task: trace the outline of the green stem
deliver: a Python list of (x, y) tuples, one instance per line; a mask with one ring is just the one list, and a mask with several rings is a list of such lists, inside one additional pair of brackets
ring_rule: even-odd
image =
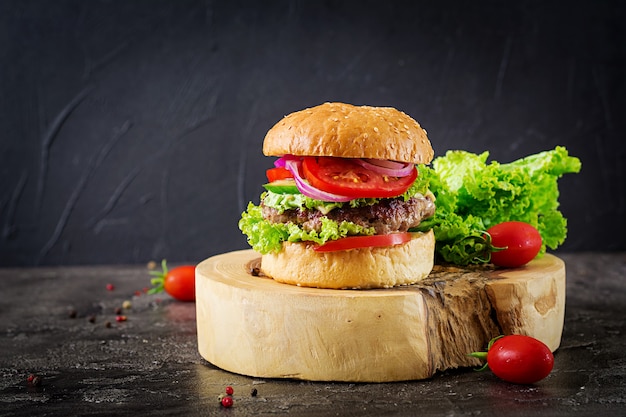
[(155, 294), (164, 291), (164, 287), (165, 279), (167, 275), (168, 271), (167, 264), (164, 258), (161, 263), (161, 271), (151, 271), (149, 272), (154, 278), (151, 279), (151, 284), (153, 287), (148, 292), (148, 294)]

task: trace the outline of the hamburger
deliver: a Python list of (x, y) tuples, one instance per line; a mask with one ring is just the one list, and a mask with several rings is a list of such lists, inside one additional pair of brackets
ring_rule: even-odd
[(426, 277), (433, 268), (435, 241), (433, 232), (411, 232), (425, 219), (435, 214), (434, 195), (428, 189), (428, 181), (419, 175), (418, 165), (431, 163), (433, 151), (426, 131), (411, 117), (392, 107), (357, 106), (341, 103), (325, 103), (287, 115), (267, 132), (263, 145), (263, 154), (276, 157), (274, 167), (267, 170), (268, 182), (258, 204), (249, 203), (239, 222), (239, 227), (247, 237), (248, 242), (261, 256), (260, 272), (279, 282), (301, 286), (340, 289), (386, 288), (416, 283)]

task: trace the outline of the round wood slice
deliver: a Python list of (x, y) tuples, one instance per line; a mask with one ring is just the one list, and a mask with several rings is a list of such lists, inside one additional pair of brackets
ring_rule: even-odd
[(253, 275), (251, 271), (260, 261), (259, 254), (250, 249), (217, 255), (200, 263), (196, 270), (196, 296), (198, 347), (201, 355), (208, 361), (225, 370), (254, 377), (299, 379), (320, 381), (381, 382), (431, 378), (438, 370), (480, 365), (479, 360), (466, 356), (469, 352), (484, 350), (490, 339), (501, 334), (526, 334), (542, 340), (553, 351), (559, 347), (563, 325), (565, 304), (565, 264), (558, 258), (549, 254), (521, 268), (497, 269), (490, 267), (461, 268), (436, 266), (428, 278), (420, 284), (388, 289), (364, 290), (342, 290), (307, 288), (278, 283), (266, 277)]

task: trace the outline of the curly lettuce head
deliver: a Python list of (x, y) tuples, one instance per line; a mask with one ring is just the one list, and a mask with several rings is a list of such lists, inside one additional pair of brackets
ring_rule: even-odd
[(504, 165), (494, 161), (487, 163), (488, 151), (478, 155), (464, 151), (448, 151), (444, 156), (436, 158), (430, 167), (420, 168), (420, 172), (430, 178), (430, 188), (436, 197), (437, 208), (435, 216), (422, 222), (418, 230), (434, 229), (437, 243), (436, 252), (447, 262), (462, 264), (480, 262), (472, 256), (477, 249), (473, 247), (478, 241), (467, 237), (479, 236), (490, 227), (501, 222), (514, 220), (527, 222), (537, 228), (543, 239), (541, 254), (545, 253), (547, 247), (555, 249), (564, 242), (567, 234), (567, 222), (559, 210), (557, 181), (563, 174), (580, 172), (581, 166), (580, 159), (568, 155), (565, 147), (557, 147), (553, 150), (542, 152)]

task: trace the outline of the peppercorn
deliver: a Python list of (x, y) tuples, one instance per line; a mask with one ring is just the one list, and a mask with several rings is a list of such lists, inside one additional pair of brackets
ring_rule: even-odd
[(251, 392), (251, 396), (254, 397), (256, 397), (258, 392), (256, 388), (252, 388)]
[(76, 318), (78, 313), (77, 312), (75, 309), (70, 309), (68, 313), (69, 318)]
[(226, 394), (229, 395), (233, 395), (234, 391), (233, 387), (231, 386), (227, 386), (225, 390)]
[(121, 322), (123, 322), (127, 320), (127, 317), (123, 315), (117, 315), (116, 317), (116, 321)]
[(222, 406), (226, 408), (228, 408), (232, 406), (233, 404), (233, 398), (229, 396), (225, 396), (227, 397), (222, 398), (221, 403)]
[(256, 276), (255, 277), (260, 275), (260, 268), (256, 267), (252, 267), (250, 272), (252, 276)]
[(106, 289), (109, 291), (113, 291), (115, 288), (115, 286), (113, 284), (109, 283), (106, 285)]
[(96, 316), (94, 315), (92, 315), (88, 317), (88, 321), (91, 323), (95, 323), (96, 319)]
[(122, 308), (125, 309), (130, 309), (132, 306), (131, 302), (129, 300), (125, 300), (122, 305)]
[(110, 321), (106, 321), (105, 323), (105, 327), (108, 328), (110, 328), (112, 326)]
[(117, 307), (114, 312), (116, 315), (120, 315), (122, 311), (123, 310), (119, 307)]
[(42, 382), (42, 378), (39, 376), (35, 374), (30, 374), (27, 379), (27, 384), (34, 387), (36, 386), (40, 386)]

